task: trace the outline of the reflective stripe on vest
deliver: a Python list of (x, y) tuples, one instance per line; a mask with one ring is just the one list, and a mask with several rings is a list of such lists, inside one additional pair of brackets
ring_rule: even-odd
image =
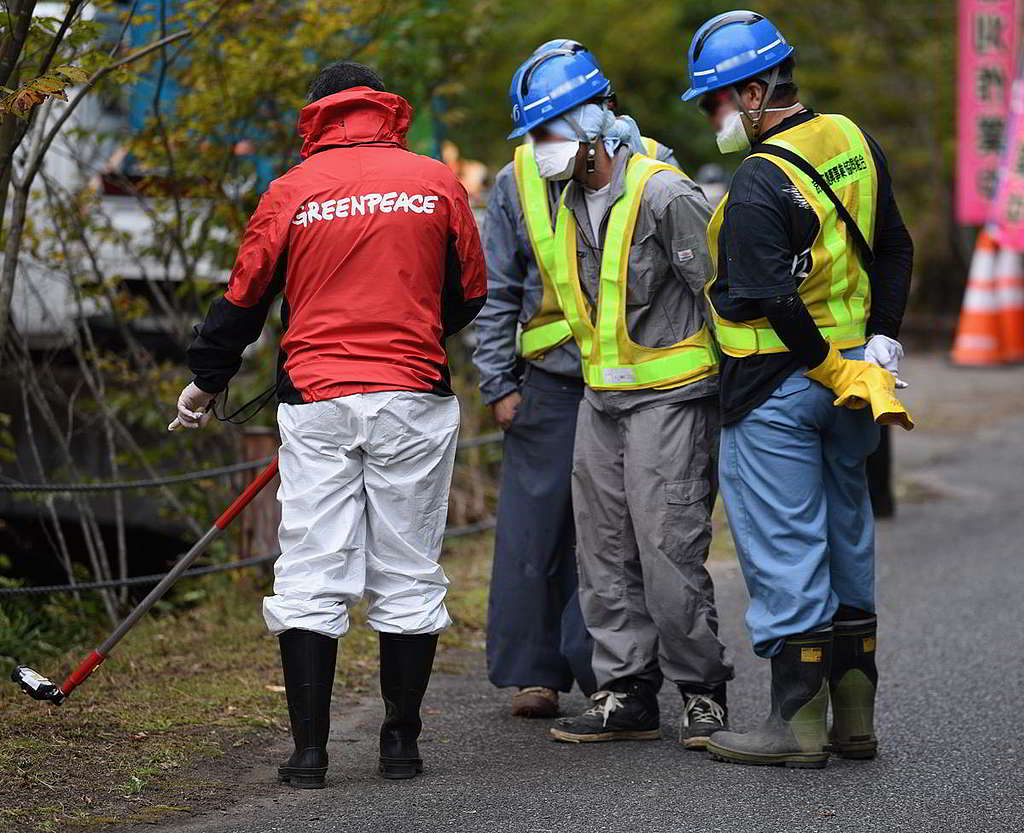
[(717, 359), (710, 334), (705, 326), (689, 338), (669, 347), (651, 348), (636, 344), (629, 336), (625, 312), (628, 275), (628, 258), (637, 217), (646, 183), (658, 171), (677, 171), (673, 167), (642, 155), (633, 155), (628, 162), (624, 194), (613, 206), (609, 215), (602, 255), (595, 326), (579, 279), (577, 255), (577, 226), (572, 212), (565, 204), (564, 193), (560, 205), (555, 234), (555, 286), (568, 322), (582, 353), (584, 381), (592, 388), (605, 390), (680, 387), (717, 373)]
[(554, 236), (550, 214), (547, 182), (540, 177), (533, 152), (533, 144), (521, 144), (515, 151), (515, 170), (517, 189), (530, 241), (542, 282), (542, 297), (539, 309), (524, 326), (521, 334), (519, 352), (525, 359), (538, 360), (551, 350), (569, 341), (572, 337), (572, 333), (561, 312), (551, 278), (554, 256)]
[[(521, 144), (515, 151), (515, 171), (518, 193), (529, 237), (542, 281), (542, 300), (537, 311), (523, 327), (519, 340), (518, 353), (528, 360), (540, 360), (550, 351), (572, 339), (572, 332), (561, 311), (551, 279), (554, 238), (549, 207), (547, 182), (540, 177), (531, 144)], [(644, 145), (652, 159), (657, 155), (658, 141), (648, 137), (643, 137)]]
[[(819, 230), (810, 250), (810, 268), (799, 285), (799, 293), (823, 337), (841, 349), (863, 344), (870, 307), (870, 281), (854, 242), (832, 204), (807, 175), (783, 159), (765, 154), (753, 154), (778, 166), (794, 184), (794, 199), (802, 199), (818, 218)], [(783, 147), (807, 159), (832, 187), (868, 241), (873, 239), (877, 185), (877, 172), (869, 144), (854, 123), (842, 115), (820, 115), (765, 142)], [(715, 325), (717, 339), (724, 353), (738, 357), (757, 354), (787, 352), (787, 348), (765, 317), (736, 323), (720, 316), (713, 303), (711, 289), (717, 279), (720, 232), (728, 197), (718, 205), (707, 231), (714, 274), (705, 289)]]

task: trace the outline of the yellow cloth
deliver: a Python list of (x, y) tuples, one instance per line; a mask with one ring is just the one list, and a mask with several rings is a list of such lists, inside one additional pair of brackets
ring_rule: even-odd
[(805, 375), (831, 389), (837, 395), (834, 406), (860, 409), (870, 405), (875, 422), (882, 425), (898, 425), (909, 431), (914, 427), (914, 419), (894, 394), (895, 380), (891, 373), (870, 362), (857, 360), (845, 359), (834, 345), (830, 345), (829, 352), (824, 361), (817, 367), (807, 371)]

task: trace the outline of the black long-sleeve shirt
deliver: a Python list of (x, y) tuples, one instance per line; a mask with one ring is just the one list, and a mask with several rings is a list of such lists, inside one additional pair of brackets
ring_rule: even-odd
[[(798, 275), (807, 271), (810, 251), (821, 224), (779, 165), (757, 156), (744, 161), (736, 173), (729, 194), (719, 240), (718, 279), (712, 288), (712, 299), (717, 310), (728, 320), (743, 321), (766, 316), (791, 352), (740, 357), (722, 356), (720, 390), (723, 424), (734, 423), (768, 399), (785, 376), (819, 363), (828, 347), (803, 304), (780, 300), (798, 294)], [(867, 328), (868, 335), (882, 334), (897, 339), (909, 292), (914, 247), (896, 204), (888, 164), (883, 151), (873, 138), (866, 136), (879, 174), (873, 249), (875, 260), (868, 270), (871, 286), (871, 307)], [(786, 119), (761, 137), (762, 141), (816, 117), (808, 109)]]

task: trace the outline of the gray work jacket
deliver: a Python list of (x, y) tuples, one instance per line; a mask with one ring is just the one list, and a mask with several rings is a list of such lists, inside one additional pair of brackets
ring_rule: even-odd
[[(528, 323), (540, 307), (543, 291), (539, 270), (532, 250), (517, 189), (514, 164), (510, 162), (498, 173), (491, 191), (482, 230), (482, 240), (488, 271), (488, 296), (485, 306), (474, 322), (476, 343), (473, 360), (479, 374), (482, 399), (488, 405), (518, 390), (520, 364), (516, 350), (517, 327)], [(572, 340), (530, 363), (548, 372), (575, 378), (581, 378), (580, 352)], [(547, 185), (552, 222), (557, 215), (558, 201), (565, 184), (552, 182)], [(675, 166), (679, 165), (671, 149), (659, 143), (657, 158)]]
[[(667, 347), (694, 335), (709, 317), (703, 290), (710, 273), (706, 233), (712, 210), (697, 184), (675, 172), (657, 172), (646, 185), (638, 214), (629, 256), (626, 305), (627, 326), (632, 341), (647, 347)], [(573, 180), (565, 190), (565, 202), (576, 218), (579, 277), (595, 315), (602, 249), (612, 206), (624, 196), (626, 167), (632, 152), (621, 147), (615, 156), (607, 204), (598, 230), (599, 240), (593, 238), (583, 185)], [(614, 416), (645, 408), (708, 396), (717, 393), (717, 375), (682, 387), (666, 390), (634, 390), (610, 391), (587, 389), (586, 397), (595, 407)]]

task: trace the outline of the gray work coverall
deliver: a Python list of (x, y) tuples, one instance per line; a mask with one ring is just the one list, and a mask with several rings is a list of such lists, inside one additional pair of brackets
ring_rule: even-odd
[[(705, 565), (710, 543), (718, 436), (717, 376), (670, 390), (600, 391), (587, 388), (579, 413), (572, 480), (582, 612), (595, 644), (593, 666), (599, 688), (627, 677), (643, 678), (659, 687), (665, 676), (688, 692), (708, 691), (734, 674), (719, 638), (713, 586)], [(629, 256), (626, 313), (631, 340), (649, 347), (666, 347), (693, 335), (707, 319), (703, 288), (710, 267), (705, 236), (711, 210), (697, 185), (675, 173), (659, 172), (648, 181), (640, 207)], [(580, 279), (591, 306), (595, 310), (603, 241), (612, 204), (622, 197), (629, 150), (621, 147), (615, 155), (611, 186), (597, 241), (593, 239), (583, 187), (575, 181), (568, 185), (564, 199), (576, 218)]]
[[(532, 319), (541, 304), (542, 283), (525, 224), (512, 162), (499, 171), (490, 195), (482, 236), (488, 270), (488, 301), (474, 324), (477, 343), (473, 361), (479, 373), (482, 400), (489, 405), (516, 391), (524, 397), (515, 421), (505, 434), (488, 621), (487, 656), (489, 680), (498, 687), (539, 685), (567, 692), (576, 680), (587, 695), (596, 688), (591, 667), (592, 643), (579, 609), (571, 489), (572, 457), (578, 409), (583, 393), (579, 350), (571, 340), (536, 361), (524, 362), (516, 352), (517, 329)], [(549, 183), (548, 192), (552, 219), (556, 215), (562, 183)], [(677, 165), (671, 149), (659, 144), (658, 159)]]

